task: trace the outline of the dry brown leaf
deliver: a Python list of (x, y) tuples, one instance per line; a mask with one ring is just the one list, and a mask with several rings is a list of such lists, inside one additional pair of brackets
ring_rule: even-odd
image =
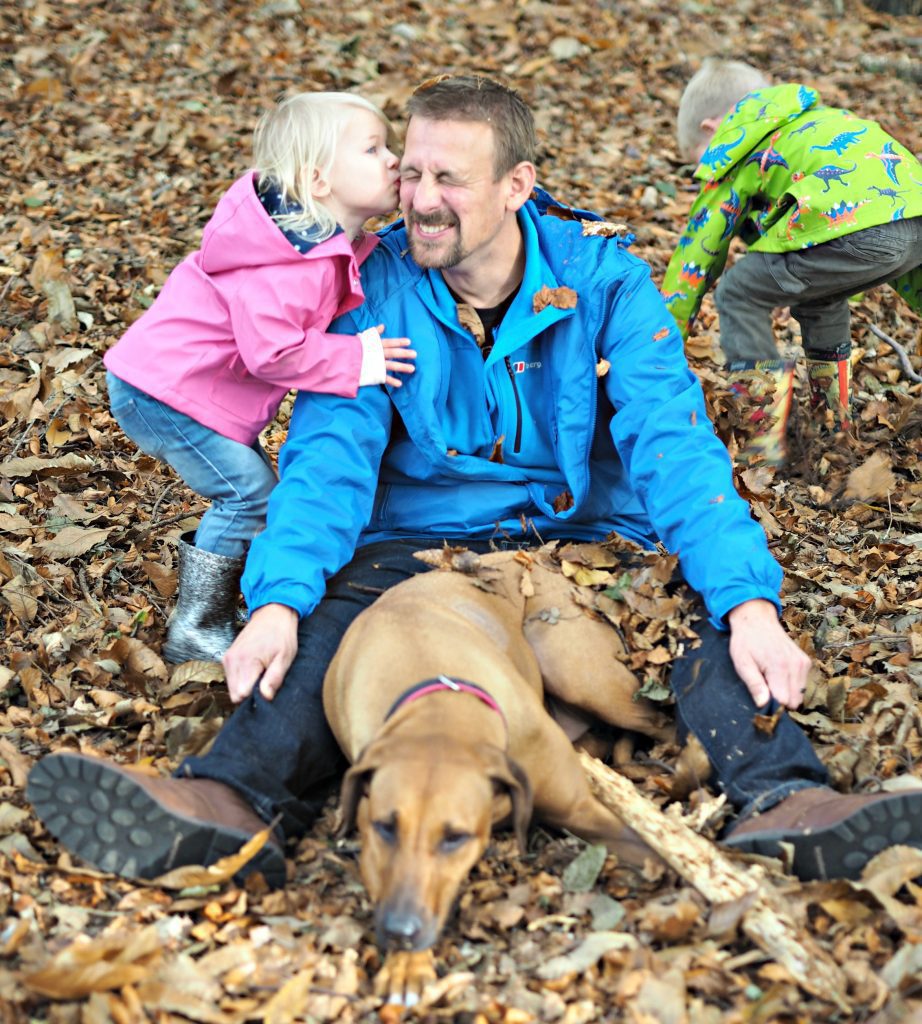
[(780, 707), (777, 711), (770, 715), (754, 714), (752, 720), (755, 727), (758, 731), (766, 735), (772, 735), (776, 728), (784, 713), (784, 709)]
[(24, 985), (31, 990), (54, 999), (76, 999), (86, 997), (91, 993), (118, 989), (141, 982), (149, 972), (148, 967), (127, 963), (111, 963), (102, 961), (71, 967), (52, 966), (39, 971), (23, 974), (22, 979)]
[(845, 496), (866, 500), (886, 497), (896, 489), (896, 478), (892, 470), (892, 462), (885, 452), (874, 452), (864, 463), (849, 474), (845, 492)]
[(55, 476), (60, 471), (79, 473), (94, 470), (94, 463), (91, 458), (73, 453), (69, 453), (62, 456), (51, 458), (36, 457), (18, 458), (11, 458), (0, 463), (0, 476), (12, 478), (19, 477), (27, 477), (34, 474)]
[(17, 575), (8, 581), (0, 590), (0, 596), (9, 607), (14, 615), (19, 621), (28, 623), (37, 616), (38, 606), (36, 595), (41, 593), (41, 587), (27, 583), (23, 575)]
[(574, 503), (572, 494), (568, 491), (562, 492), (553, 499), (552, 506), (555, 512), (559, 514), (572, 508)]
[(169, 889), (179, 890), (197, 886), (204, 886), (222, 884), (232, 879), (235, 874), (255, 857), (270, 839), (273, 832), (273, 827), (269, 826), (255, 834), (243, 845), (237, 853), (220, 859), (210, 866), (187, 865), (174, 869), (152, 880), (152, 884)]
[(624, 236), (630, 233), (630, 229), (627, 224), (603, 221), (581, 220), (581, 227), (582, 235), (590, 237), (607, 237), (605, 238)]
[(67, 526), (54, 536), (41, 542), (37, 542), (35, 546), (45, 552), (49, 557), (65, 559), (82, 555), (101, 543), (105, 542), (112, 531), (111, 527), (104, 528), (98, 527), (87, 528), (75, 526)]
[(467, 303), (457, 303), (457, 314), (460, 325), (472, 335), (479, 347), (483, 346), (485, 342), (485, 333), (483, 324), (475, 308)]
[(561, 565), (561, 570), (566, 577), (570, 578), (577, 584), (581, 586), (606, 586), (615, 582), (615, 578), (612, 573), (599, 569), (593, 569), (573, 562), (563, 561)]
[(313, 983), (316, 967), (312, 965), (301, 970), (282, 984), (270, 999), (260, 1009), (260, 1019), (269, 1024), (292, 1024), (296, 1021), (302, 1019), (310, 988)]
[(175, 570), (168, 568), (159, 562), (149, 561), (143, 561), (141, 565), (142, 570), (151, 581), (159, 595), (166, 599), (172, 598), (176, 592), (177, 584), (177, 575)]
[(577, 293), (571, 288), (564, 286), (553, 288), (543, 285), (535, 294), (533, 298), (533, 312), (539, 313), (548, 306), (564, 310), (575, 308), (578, 300)]
[(622, 932), (609, 932), (590, 932), (586, 939), (568, 953), (554, 957), (540, 965), (535, 973), (543, 979), (554, 979), (574, 973), (582, 973), (595, 964), (607, 953), (613, 950), (631, 950), (639, 948), (639, 942), (633, 935)]

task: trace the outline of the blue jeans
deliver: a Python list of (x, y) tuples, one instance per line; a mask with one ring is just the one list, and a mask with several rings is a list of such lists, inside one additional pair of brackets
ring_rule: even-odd
[[(289, 837), (299, 836), (311, 825), (347, 765), (326, 722), (322, 705), (322, 679), (345, 631), (354, 618), (384, 590), (429, 567), (413, 557), (413, 552), (440, 546), (431, 538), (382, 541), (359, 548), (352, 561), (328, 581), (326, 595), (314, 612), (299, 621), (298, 654), (273, 702), (266, 701), (255, 689), (222, 728), (208, 754), (184, 760), (177, 774), (221, 781), (237, 789), (267, 822), (281, 815), (281, 830)], [(785, 714), (770, 737), (758, 731), (751, 722), (756, 709), (728, 654), (728, 634), (719, 632), (704, 617), (695, 625), (703, 641), (700, 647), (675, 663), (672, 676), (681, 736), (693, 732), (708, 752), (717, 784), (742, 814), (772, 806), (797, 789), (827, 784), (826, 772), (801, 729)], [(455, 538), (446, 542), (485, 552), (490, 544)]]
[(235, 559), (245, 554), (253, 538), (264, 528), (269, 496), (277, 481), (277, 475), (268, 457), (257, 441), (252, 448), (224, 436), (118, 378), (110, 372), (107, 381), (111, 411), (125, 434), (144, 452), (172, 466), (189, 488), (212, 502), (199, 524), (195, 537), (195, 547)]

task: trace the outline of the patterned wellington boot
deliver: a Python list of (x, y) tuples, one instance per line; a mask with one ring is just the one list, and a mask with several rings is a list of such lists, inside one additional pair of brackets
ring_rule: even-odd
[(168, 622), (167, 637), (162, 653), (166, 661), (175, 664), (191, 660), (218, 661), (235, 638), (236, 609), (240, 582), (246, 556), (234, 558), (213, 553), (194, 547), (191, 543), (194, 534), (186, 534), (179, 540), (179, 580), (177, 604)]
[(776, 467), (783, 465), (787, 454), (786, 431), (793, 395), (794, 362), (780, 360), (761, 360), (757, 361), (738, 361), (730, 364), (731, 386), (746, 410), (748, 422), (752, 425), (752, 432), (745, 446), (738, 456), (738, 461), (745, 465), (759, 463)]
[(810, 406), (819, 418), (826, 419), (827, 409), (831, 414), (831, 427), (833, 431), (839, 432), (847, 429), (850, 422), (850, 397), (851, 377), (850, 344), (846, 343), (831, 353), (806, 353), (806, 363), (810, 392)]

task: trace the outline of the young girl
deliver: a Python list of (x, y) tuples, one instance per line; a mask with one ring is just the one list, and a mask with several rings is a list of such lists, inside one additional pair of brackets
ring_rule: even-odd
[(395, 210), (398, 199), (398, 159), (387, 147), (389, 125), (381, 111), (362, 97), (344, 93), (293, 94), (261, 118), (254, 136), (255, 166), (227, 190), (204, 229), (202, 245), (174, 269), (154, 304), (104, 356), (111, 408), (122, 429), (142, 450), (170, 464), (191, 489), (212, 501), (196, 532), (179, 540), (179, 592), (163, 651), (167, 661), (217, 660), (233, 640), (238, 584), (249, 542), (264, 526), (269, 495), (277, 476), (257, 438), (289, 390), (313, 390), (354, 398), (360, 385), (401, 384), (395, 374), (412, 372), (415, 355), (406, 339), (382, 338), (383, 325), (355, 336), (326, 333), (332, 318), (358, 307), (364, 299), (358, 269), (378, 241), (362, 229), (366, 220)]

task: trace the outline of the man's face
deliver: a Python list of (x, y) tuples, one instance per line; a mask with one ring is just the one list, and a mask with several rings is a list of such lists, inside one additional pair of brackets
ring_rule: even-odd
[(456, 268), (466, 261), (489, 258), (491, 246), (503, 227), (507, 212), (508, 174), (494, 181), (494, 141), (492, 128), (485, 123), (464, 121), (437, 121), (415, 116), (409, 122), (401, 168), (400, 200), (407, 227), (411, 254), (420, 266), (431, 268)]

